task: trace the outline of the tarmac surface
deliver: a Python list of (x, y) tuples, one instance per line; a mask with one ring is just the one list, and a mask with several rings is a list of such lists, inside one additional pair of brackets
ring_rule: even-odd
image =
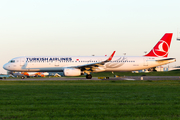
[(0, 79), (0, 81), (41, 81), (56, 80), (61, 80), (65, 81), (70, 80), (180, 80), (180, 76), (128, 76), (124, 77), (94, 77), (91, 79), (87, 79), (84, 77), (54, 77), (46, 78), (48, 77), (44, 78), (27, 78), (23, 79), (17, 78), (12, 78)]

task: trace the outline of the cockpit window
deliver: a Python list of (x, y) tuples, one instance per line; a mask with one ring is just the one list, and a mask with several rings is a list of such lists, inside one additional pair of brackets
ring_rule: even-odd
[(15, 60), (10, 60), (9, 63), (15, 63)]

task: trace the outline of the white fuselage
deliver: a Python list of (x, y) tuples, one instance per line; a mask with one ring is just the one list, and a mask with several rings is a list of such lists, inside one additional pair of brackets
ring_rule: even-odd
[[(75, 56), (77, 57), (65, 56), (27, 56), (25, 57), (18, 57), (13, 59), (9, 62), (4, 65), (4, 69), (11, 71), (28, 72), (60, 72), (64, 70), (66, 68), (75, 68), (78, 66), (86, 65), (103, 61), (104, 61), (109, 57), (103, 56), (105, 57), (90, 56), (92, 57), (83, 57)], [(163, 61), (163, 59), (167, 59), (169, 58), (157, 57), (148, 57), (144, 56), (140, 57), (120, 56), (114, 56), (112, 60), (108, 62), (107, 62), (103, 65), (99, 66), (96, 68), (94, 68), (94, 72), (113, 71), (132, 71), (145, 69), (155, 67), (161, 65), (162, 65), (177, 61), (175, 59), (171, 58), (168, 60)]]

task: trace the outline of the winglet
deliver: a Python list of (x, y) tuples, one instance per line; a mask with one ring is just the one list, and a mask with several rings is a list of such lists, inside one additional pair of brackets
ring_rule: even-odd
[(116, 51), (115, 50), (107, 60), (110, 61), (111, 61)]

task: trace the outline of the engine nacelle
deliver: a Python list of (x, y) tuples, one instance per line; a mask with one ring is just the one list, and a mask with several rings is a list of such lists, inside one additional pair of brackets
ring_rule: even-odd
[(81, 74), (81, 70), (80, 69), (70, 68), (65, 68), (64, 71), (64, 75), (67, 76), (80, 76)]

